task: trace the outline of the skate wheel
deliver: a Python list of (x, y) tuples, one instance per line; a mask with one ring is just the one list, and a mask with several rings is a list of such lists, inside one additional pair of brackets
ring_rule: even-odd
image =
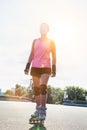
[(40, 120), (40, 124), (43, 125), (44, 125), (44, 120)]

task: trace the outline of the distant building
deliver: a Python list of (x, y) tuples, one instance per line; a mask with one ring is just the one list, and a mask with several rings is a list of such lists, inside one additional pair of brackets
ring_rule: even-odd
[(2, 89), (0, 89), (0, 95), (4, 94), (2, 93)]
[(64, 99), (68, 99), (68, 96), (67, 91), (64, 91)]
[(0, 90), (0, 95), (1, 93), (1, 88)]

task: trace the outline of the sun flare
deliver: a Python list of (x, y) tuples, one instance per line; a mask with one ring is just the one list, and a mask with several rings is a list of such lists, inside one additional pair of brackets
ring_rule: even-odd
[(56, 41), (60, 43), (69, 43), (72, 39), (74, 35), (72, 34), (74, 34), (73, 31), (74, 33), (72, 26), (66, 25), (62, 25), (64, 24), (56, 26), (54, 30), (53, 31), (52, 36), (54, 39)]

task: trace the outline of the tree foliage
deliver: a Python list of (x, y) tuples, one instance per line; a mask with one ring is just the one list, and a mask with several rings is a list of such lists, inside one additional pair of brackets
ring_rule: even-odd
[[(66, 86), (64, 90), (63, 90), (60, 88), (56, 88), (49, 85), (48, 84), (47, 91), (47, 103), (52, 104), (62, 104), (63, 102), (64, 96), (64, 92), (66, 92), (68, 96), (67, 98), (68, 100), (72, 100), (79, 101), (77, 100), (84, 101), (85, 101), (85, 97), (87, 96), (87, 91), (84, 89), (77, 86)], [(22, 86), (18, 84), (16, 84), (15, 87), (15, 96), (24, 97), (26, 97), (34, 101), (34, 97), (33, 84), (32, 85), (32, 86), (27, 88)], [(13, 94), (12, 90), (7, 90), (5, 93), (5, 95), (14, 96), (14, 92)]]
[(22, 87), (21, 85), (16, 84), (15, 91), (15, 96), (26, 96), (27, 95), (27, 91), (26, 87)]
[(10, 90), (6, 90), (6, 92), (4, 94), (8, 96), (13, 96), (13, 92)]
[(68, 99), (71, 100), (85, 100), (86, 90), (77, 86), (67, 86), (65, 89), (66, 93), (67, 91)]
[(63, 102), (63, 98), (64, 92), (61, 88), (56, 88), (49, 86), (48, 87), (48, 103), (55, 104), (59, 104)]

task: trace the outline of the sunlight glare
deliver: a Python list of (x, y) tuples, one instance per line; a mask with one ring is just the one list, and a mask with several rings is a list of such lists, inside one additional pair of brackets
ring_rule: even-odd
[(53, 31), (52, 36), (56, 42), (61, 43), (68, 43), (72, 40), (73, 36), (73, 32), (74, 32), (72, 28), (73, 27), (68, 25), (64, 24), (66, 25), (62, 24), (61, 25), (57, 25)]

